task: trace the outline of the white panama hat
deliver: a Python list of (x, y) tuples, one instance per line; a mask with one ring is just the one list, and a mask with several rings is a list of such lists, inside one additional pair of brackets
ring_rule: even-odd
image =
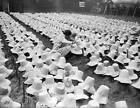
[(79, 107), (81, 108), (100, 108), (100, 107), (99, 103), (95, 100), (90, 100), (87, 105), (83, 105)]
[(130, 78), (129, 73), (127, 69), (122, 69), (120, 72), (119, 76), (113, 79), (116, 80), (122, 83), (131, 84), (132, 82)]
[(14, 70), (8, 69), (3, 65), (1, 66), (0, 67), (0, 75), (5, 75), (3, 76), (8, 77), (13, 71)]
[(46, 108), (52, 107), (51, 108), (56, 106), (57, 102), (57, 98), (53, 97), (51, 97), (47, 91), (46, 91), (39, 93), (39, 99), (37, 103), (36, 104), (36, 108), (43, 108), (41, 107)]
[(74, 88), (75, 88), (72, 82), (71, 78), (67, 77), (65, 77), (63, 81), (63, 82), (65, 85), (65, 89), (67, 93), (69, 93), (74, 92)]
[(85, 90), (89, 93), (94, 94), (95, 92), (94, 83), (95, 85), (95, 79), (89, 76), (88, 76), (83, 83), (83, 89)]
[(57, 66), (60, 68), (64, 68), (66, 63), (66, 61), (65, 57), (60, 57), (57, 63)]
[(58, 79), (62, 80), (64, 78), (65, 70), (61, 69), (59, 69), (58, 68), (57, 73), (54, 77), (54, 79)]
[(21, 108), (21, 104), (12, 100), (9, 96), (4, 96), (1, 100), (1, 102), (2, 108)]
[(21, 60), (20, 65), (18, 69), (20, 71), (25, 71), (26, 69), (25, 68), (28, 63), (28, 61), (26, 59), (22, 61)]
[(98, 66), (97, 66), (95, 71), (94, 72), (95, 74), (99, 74), (104, 75), (105, 71), (105, 68), (103, 63), (98, 63)]
[(55, 97), (59, 100), (57, 101), (61, 101), (64, 97), (66, 94), (65, 85), (63, 84), (65, 83), (59, 82), (55, 84), (55, 86), (50, 89), (49, 90), (49, 94), (53, 97)]
[(49, 73), (49, 66), (45, 64), (44, 64), (42, 68), (40, 70), (43, 78), (45, 78)]
[(91, 96), (92, 99), (96, 101), (100, 104), (107, 104), (108, 102), (108, 96), (110, 88), (108, 86), (102, 85), (97, 89), (97, 90), (94, 95)]
[(84, 93), (83, 85), (84, 84), (80, 83), (76, 86), (75, 85), (74, 93), (76, 101), (77, 100), (81, 100), (90, 98), (85, 94)]
[(119, 102), (115, 102), (115, 108), (128, 108), (126, 101), (117, 101)]
[(59, 102), (56, 106), (56, 108), (78, 108), (78, 105), (77, 107), (76, 102), (75, 95), (70, 93), (71, 94), (66, 94), (61, 102)]
[(132, 69), (138, 71), (140, 71), (140, 67), (138, 67), (138, 63), (137, 60), (132, 60), (130, 61), (128, 66), (125, 66), (126, 69)]
[(73, 80), (80, 81), (78, 82), (83, 82), (83, 78), (82, 80), (83, 76), (83, 72), (79, 70), (77, 70), (74, 75), (70, 75), (70, 78)]
[(11, 81), (7, 79), (6, 80), (4, 75), (0, 75), (0, 86), (1, 88), (6, 87), (8, 87), (11, 83)]
[(105, 67), (105, 75), (113, 77), (115, 77), (119, 75), (119, 73), (114, 70), (113, 66), (107, 66), (109, 67)]
[(106, 55), (113, 60), (114, 60), (115, 54), (116, 56), (116, 51), (114, 50), (112, 50)]
[(29, 94), (33, 95), (38, 96), (39, 93), (45, 91), (46, 91), (46, 87), (44, 86), (43, 85), (41, 80), (37, 78), (34, 78), (34, 80), (33, 84), (26, 89), (26, 92)]
[(104, 66), (107, 67), (111, 64), (110, 63), (108, 60), (104, 60), (106, 61), (103, 61)]
[(135, 80), (138, 79), (138, 75), (134, 73), (134, 70), (132, 69), (127, 69), (129, 73), (129, 76), (131, 80)]
[(99, 61), (95, 55), (93, 55), (90, 57), (90, 61), (86, 64), (89, 66), (94, 66), (98, 64), (99, 62)]
[(45, 89), (50, 89), (56, 85), (54, 84), (56, 84), (54, 80), (54, 76), (52, 75), (46, 75), (45, 78), (45, 82), (44, 80), (43, 85), (47, 88)]
[(17, 63), (19, 63), (26, 60), (26, 56), (22, 53), (18, 56), (18, 58), (16, 62)]
[(72, 48), (71, 49), (71, 53), (78, 55), (81, 55), (83, 53), (81, 49), (81, 48), (76, 45)]
[(54, 62), (49, 65), (49, 70), (50, 74), (55, 75), (57, 74), (58, 67), (56, 63), (57, 62)]

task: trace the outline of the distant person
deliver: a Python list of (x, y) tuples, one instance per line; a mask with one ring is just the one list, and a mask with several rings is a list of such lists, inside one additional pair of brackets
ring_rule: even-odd
[[(66, 41), (61, 41), (54, 43), (52, 51), (53, 52), (67, 53), (69, 53), (71, 51), (71, 47), (74, 42), (75, 44), (75, 38), (77, 34), (76, 33), (72, 33), (70, 30), (67, 30), (63, 31), (63, 33), (65, 37)], [(64, 56), (67, 54), (62, 54)]]

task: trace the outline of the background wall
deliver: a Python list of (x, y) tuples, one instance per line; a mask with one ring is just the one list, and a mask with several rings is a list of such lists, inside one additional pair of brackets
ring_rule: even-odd
[[(134, 3), (128, 5), (125, 1), (124, 3), (125, 0), (121, 0), (122, 2), (123, 3), (116, 3), (113, 1), (120, 1), (118, 0), (0, 0), (0, 10), (3, 10), (8, 11), (8, 9), (12, 12), (79, 12), (84, 13), (82, 12), (91, 13), (97, 13), (106, 14), (123, 15), (128, 15), (133, 16), (133, 15), (135, 8), (136, 6), (137, 8), (137, 10), (135, 15), (140, 16), (140, 4), (138, 3), (134, 4)], [(79, 7), (79, 2), (81, 2), (81, 1), (85, 2), (85, 7)]]

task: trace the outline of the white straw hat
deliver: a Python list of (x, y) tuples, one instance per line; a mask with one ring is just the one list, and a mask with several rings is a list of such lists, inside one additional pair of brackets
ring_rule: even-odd
[(8, 87), (11, 83), (11, 81), (7, 79), (6, 80), (4, 75), (0, 75), (0, 86), (1, 88), (6, 87)]
[(114, 50), (112, 50), (106, 55), (113, 60), (114, 60), (115, 54), (116, 56), (116, 51)]
[(26, 92), (29, 94), (33, 95), (38, 96), (39, 93), (45, 91), (46, 91), (46, 87), (44, 86), (43, 85), (41, 80), (37, 78), (35, 78), (33, 84), (29, 87), (26, 89)]
[(140, 77), (136, 82), (131, 85), (132, 86), (138, 89), (140, 89)]
[(45, 89), (50, 89), (55, 86), (55, 84), (54, 77), (51, 75), (47, 75), (45, 78), (45, 82), (44, 80), (43, 85), (47, 88)]
[(25, 68), (28, 63), (28, 61), (26, 60), (24, 60), (20, 62), (20, 65), (18, 69), (20, 71), (25, 71)]
[(75, 85), (74, 93), (76, 101), (77, 100), (86, 99), (90, 98), (85, 94), (84, 93), (83, 84), (81, 83), (80, 85), (80, 82), (76, 87)]
[(83, 78), (82, 80), (83, 76), (83, 72), (79, 70), (77, 70), (74, 75), (70, 75), (70, 78), (73, 80), (80, 81), (78, 82), (83, 82)]
[(69, 93), (73, 92), (75, 87), (74, 86), (71, 79), (69, 77), (65, 77), (63, 81), (64, 83), (66, 92)]
[(56, 63), (57, 62), (54, 62), (49, 65), (49, 70), (50, 74), (55, 75), (57, 74), (58, 67)]
[(8, 62), (8, 59), (7, 59), (1, 55), (0, 56), (0, 64), (3, 65), (4, 65), (7, 60)]
[(134, 80), (138, 78), (138, 75), (134, 73), (134, 70), (132, 69), (127, 69), (129, 73), (129, 76), (131, 80)]
[(127, 56), (123, 53), (122, 53), (117, 57), (118, 58), (114, 60), (118, 62), (120, 62), (118, 63), (124, 64), (125, 56)]
[(128, 66), (125, 66), (126, 69), (132, 69), (138, 71), (140, 70), (140, 67), (138, 67), (137, 62), (136, 60), (132, 60), (130, 61)]
[(95, 71), (93, 72), (96, 74), (102, 74), (102, 76), (105, 72), (105, 68), (103, 64), (104, 63), (98, 63), (98, 66), (97, 66)]
[(107, 60), (106, 59), (103, 63), (105, 67), (109, 66), (110, 64), (111, 63)]
[(95, 84), (95, 79), (89, 76), (88, 76), (83, 83), (84, 85), (83, 84), (83, 89), (87, 91), (89, 93), (94, 94), (95, 93), (94, 82)]
[(113, 63), (112, 65), (113, 67), (115, 72), (119, 74), (118, 75), (120, 74), (120, 69), (118, 64), (117, 63)]
[(51, 108), (55, 106), (56, 106), (57, 102), (57, 98), (53, 97), (51, 97), (47, 91), (46, 91), (39, 93), (39, 99), (37, 103), (36, 104), (36, 108), (43, 108), (41, 107), (46, 108), (51, 107)]
[(57, 98), (58, 100), (59, 101), (63, 99), (66, 94), (65, 87), (64, 83), (60, 82), (59, 82), (55, 84), (55, 86), (50, 89), (49, 90), (49, 94), (52, 96)]
[(84, 105), (79, 108), (100, 108), (100, 107), (99, 103), (95, 100), (90, 100), (87, 105)]
[(81, 55), (83, 53), (80, 47), (76, 46), (75, 45), (72, 49), (71, 47), (71, 53), (78, 55)]
[(94, 66), (98, 64), (99, 62), (99, 61), (95, 55), (94, 55), (90, 57), (90, 61), (86, 64), (89, 66)]
[(129, 73), (127, 69), (123, 69), (120, 71), (120, 75), (117, 77), (113, 79), (116, 80), (122, 83), (124, 83), (131, 84), (132, 82), (129, 76)]
[(12, 100), (9, 96), (4, 96), (1, 100), (1, 102), (2, 108), (20, 108), (21, 106), (21, 104)]
[(70, 72), (73, 68), (73, 67), (70, 63), (66, 63), (64, 67), (64, 70), (68, 72)]
[(0, 67), (0, 75), (5, 75), (3, 76), (8, 77), (13, 71), (14, 70), (8, 69), (3, 65), (1, 66)]
[(49, 66), (45, 64), (44, 64), (42, 68), (40, 70), (42, 74), (42, 75), (44, 79), (46, 75), (47, 76), (49, 73)]
[(60, 68), (64, 68), (65, 64), (66, 64), (66, 60), (65, 57), (60, 57), (57, 63), (57, 66)]
[(105, 75), (112, 76), (110, 77), (115, 77), (119, 75), (119, 73), (114, 70), (113, 66), (107, 66), (109, 67), (105, 67)]
[(126, 101), (117, 101), (119, 102), (115, 102), (115, 108), (128, 108)]
[(56, 106), (56, 108), (78, 108), (78, 106), (76, 104), (76, 100), (74, 94), (66, 94), (61, 102), (59, 102)]
[(16, 62), (17, 63), (19, 63), (26, 60), (26, 56), (22, 53), (18, 56), (18, 58)]
[(104, 85), (101, 85), (97, 90), (94, 95), (91, 96), (92, 99), (96, 101), (100, 104), (107, 104), (108, 102), (108, 96), (110, 88)]
[(56, 76), (54, 76), (54, 79), (58, 79), (62, 80), (64, 78), (65, 70), (61, 69), (58, 69), (57, 72)]

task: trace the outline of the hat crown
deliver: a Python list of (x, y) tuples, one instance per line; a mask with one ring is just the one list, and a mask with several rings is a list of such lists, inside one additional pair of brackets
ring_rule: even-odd
[(73, 84), (71, 79), (67, 77), (64, 78), (64, 83), (66, 87), (71, 87)]
[(90, 86), (91, 87), (95, 86), (94, 85), (95, 79), (91, 77), (88, 76), (85, 80), (85, 84)]
[(64, 69), (67, 71), (71, 71), (72, 69), (72, 65), (70, 63), (66, 63)]
[(116, 63), (115, 63), (111, 66), (113, 66), (115, 71), (119, 71), (120, 69), (119, 70), (119, 65)]
[(40, 80), (36, 78), (35, 78), (33, 83), (32, 86), (34, 89), (38, 90), (42, 89), (42, 84), (41, 80)]
[(60, 57), (58, 62), (61, 64), (67, 63), (66, 62), (66, 61), (65, 57)]
[(109, 66), (109, 61), (107, 60), (106, 59), (103, 63), (105, 67)]
[(82, 79), (83, 75), (83, 72), (81, 71), (77, 71), (75, 74), (76, 77)]
[(65, 87), (64, 83), (59, 83), (61, 82), (57, 83), (56, 87), (55, 88), (56, 93), (61, 95), (65, 94)]
[(45, 83), (48, 84), (54, 84), (54, 77), (51, 75), (47, 75), (45, 78)]
[(100, 97), (104, 97), (108, 96), (108, 95), (110, 88), (104, 85), (102, 85), (96, 90), (98, 91), (94, 93), (98, 94)]
[(99, 71), (101, 71), (105, 68), (104, 67), (103, 63), (99, 63), (96, 69)]
[(129, 79), (129, 73), (127, 69), (122, 69), (119, 76), (120, 77), (127, 79)]

